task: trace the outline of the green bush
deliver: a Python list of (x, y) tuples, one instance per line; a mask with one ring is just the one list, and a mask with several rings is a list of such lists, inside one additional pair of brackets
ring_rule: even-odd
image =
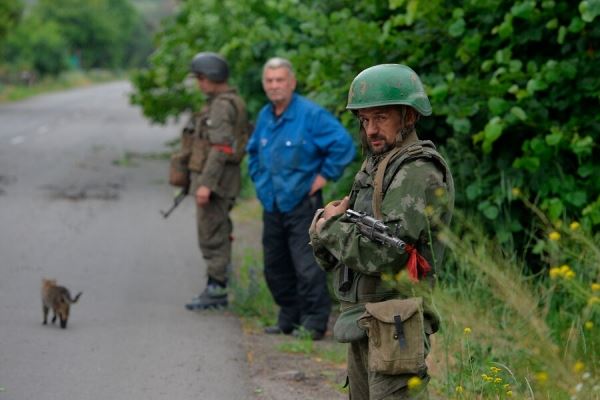
[[(421, 75), (433, 106), (434, 117), (421, 120), (419, 128), (421, 137), (434, 139), (451, 163), (457, 186), (457, 208), (475, 210), (483, 217), (488, 231), (493, 232), (501, 243), (529, 251), (530, 234), (540, 228), (533, 224), (530, 211), (519, 203), (511, 203), (513, 187), (530, 195), (552, 221), (565, 217), (577, 218), (585, 227), (597, 229), (600, 222), (600, 182), (593, 173), (600, 168), (597, 143), (600, 138), (600, 83), (595, 74), (600, 66), (597, 44), (600, 40), (600, 0), (573, 1), (493, 0), (443, 1), (395, 0), (329, 1), (190, 0), (182, 4), (176, 17), (166, 23), (163, 31), (157, 38), (157, 48), (150, 59), (148, 69), (140, 71), (133, 80), (136, 88), (131, 101), (141, 106), (148, 117), (157, 122), (197, 107), (200, 101), (194, 88), (184, 84), (191, 58), (198, 51), (211, 50), (221, 52), (230, 61), (234, 84), (238, 86), (254, 115), (265, 101), (260, 84), (261, 66), (267, 58), (278, 55), (290, 58), (297, 69), (299, 91), (336, 113), (347, 127), (355, 131), (352, 114), (344, 112), (347, 91), (353, 77), (364, 68), (379, 63), (406, 63)], [(347, 184), (334, 192), (345, 193)]]

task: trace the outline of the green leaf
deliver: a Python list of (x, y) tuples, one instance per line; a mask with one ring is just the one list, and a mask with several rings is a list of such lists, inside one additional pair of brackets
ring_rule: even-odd
[(570, 192), (565, 194), (565, 200), (567, 201), (576, 207), (582, 207), (587, 201), (587, 196), (585, 192), (581, 191), (576, 191), (574, 192)]
[(491, 220), (496, 220), (499, 214), (499, 210), (498, 207), (492, 204), (488, 201), (486, 201), (479, 204), (478, 209), (482, 212), (485, 217)]
[(537, 91), (544, 90), (549, 86), (545, 82), (539, 79), (530, 79), (527, 84), (527, 91), (531, 94), (535, 93)]
[(530, 156), (526, 157), (517, 158), (513, 163), (513, 167), (520, 169), (524, 169), (530, 172), (535, 172), (539, 170), (540, 165), (540, 161), (538, 157)]
[(488, 153), (491, 151), (493, 143), (502, 135), (504, 129), (504, 125), (502, 121), (499, 117), (493, 117), (486, 125), (484, 129), (484, 138), (482, 146), (484, 153)]
[(471, 184), (467, 186), (466, 191), (467, 198), (470, 200), (474, 200), (480, 196), (482, 192), (482, 190), (479, 184), (477, 183), (471, 183)]
[(564, 44), (565, 38), (567, 33), (567, 29), (565, 26), (561, 26), (559, 29), (558, 35), (557, 38), (557, 43), (562, 44)]
[(509, 104), (506, 100), (496, 97), (491, 97), (488, 101), (488, 109), (489, 109), (493, 116), (498, 116), (502, 114), (508, 109), (509, 105)]
[(526, 19), (530, 19), (533, 15), (535, 8), (535, 1), (525, 1), (521, 3), (516, 3), (511, 9), (511, 14), (518, 18)]
[(399, 8), (405, 4), (406, 0), (389, 0), (389, 8), (392, 10)]
[(453, 128), (456, 133), (468, 134), (470, 132), (471, 128), (471, 124), (469, 119), (467, 118), (458, 118), (454, 120), (452, 124)]
[(591, 154), (594, 142), (593, 138), (590, 136), (588, 136), (581, 138), (577, 133), (573, 138), (570, 146), (572, 151), (579, 156)]
[(550, 30), (556, 29), (558, 26), (558, 20), (559, 19), (555, 18), (546, 23), (546, 28)]
[(557, 220), (561, 217), (564, 210), (564, 205), (560, 199), (556, 198), (549, 198), (542, 202), (541, 208), (547, 212), (548, 216), (552, 221)]
[(592, 22), (596, 16), (600, 15), (600, 0), (589, 0), (583, 1), (579, 4), (579, 11), (583, 20), (588, 23)]
[(551, 133), (545, 136), (545, 142), (550, 146), (554, 146), (558, 145), (561, 141), (563, 137), (563, 133), (557, 128), (553, 127), (552, 129), (551, 127)]
[(587, 164), (580, 166), (577, 171), (578, 175), (584, 178), (591, 176), (592, 174), (595, 170), (594, 166), (591, 164)]
[(455, 22), (450, 25), (448, 31), (450, 36), (455, 38), (463, 35), (465, 31), (465, 27), (466, 25), (464, 19), (459, 19), (455, 21)]
[(527, 116), (525, 112), (522, 108), (516, 106), (511, 108), (510, 112), (518, 118), (519, 120), (524, 121), (527, 119)]

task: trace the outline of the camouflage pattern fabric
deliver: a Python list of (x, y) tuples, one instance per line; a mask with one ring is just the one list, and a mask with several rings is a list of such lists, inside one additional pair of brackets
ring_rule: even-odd
[[(417, 284), (409, 280), (405, 268), (409, 256), (405, 252), (373, 242), (361, 234), (356, 226), (340, 214), (326, 221), (318, 233), (312, 228), (310, 232), (311, 242), (315, 256), (321, 267), (334, 273), (333, 289), (344, 311), (359, 304), (382, 301), (392, 298), (424, 297), (426, 334), (431, 334), (437, 330), (438, 320), (431, 308), (428, 297), (435, 280), (435, 271), (442, 268), (444, 245), (437, 239), (440, 226), (450, 223), (454, 201), (454, 186), (450, 170), (431, 142), (419, 141), (415, 132), (401, 143), (402, 149), (396, 157), (389, 162), (384, 175), (381, 211), (384, 223), (391, 228), (392, 233), (415, 247), (427, 260), (433, 269), (426, 278)], [(350, 395), (351, 399), (416, 398), (406, 392), (407, 375), (391, 376), (371, 373), (367, 368), (366, 359), (368, 355), (366, 339), (348, 344), (348, 373), (350, 384)], [(350, 198), (350, 208), (373, 216), (372, 203), (374, 191), (374, 177), (380, 162), (386, 155), (368, 156), (360, 171), (356, 174)], [(351, 289), (342, 292), (337, 285), (345, 265), (351, 269), (353, 278)], [(395, 278), (392, 287), (381, 280), (383, 273)], [(428, 398), (424, 390), (417, 398)], [(428, 376), (421, 377), (426, 383)]]

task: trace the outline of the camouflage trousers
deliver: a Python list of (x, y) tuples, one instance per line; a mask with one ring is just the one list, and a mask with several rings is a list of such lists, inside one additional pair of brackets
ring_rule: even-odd
[(348, 344), (348, 367), (349, 399), (354, 400), (425, 400), (429, 398), (427, 389), (427, 385), (429, 378), (427, 375), (420, 377), (422, 381), (421, 386), (416, 389), (409, 390), (407, 386), (408, 380), (415, 375), (385, 375), (369, 371), (368, 366), (368, 339), (365, 338)]
[(201, 207), (197, 205), (197, 223), (198, 243), (207, 267), (207, 275), (216, 280), (222, 282), (226, 282), (228, 275), (227, 269), (231, 261), (232, 241), (232, 236), (233, 225), (231, 220), (229, 214), (234, 204), (235, 199), (229, 198), (224, 198), (212, 193), (208, 204)]

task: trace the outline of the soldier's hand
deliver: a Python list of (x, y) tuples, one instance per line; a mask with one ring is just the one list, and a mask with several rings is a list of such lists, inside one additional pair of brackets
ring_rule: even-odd
[(323, 213), (322, 218), (326, 219), (326, 220), (334, 216), (342, 214), (348, 209), (349, 205), (349, 200), (348, 195), (341, 200), (333, 201), (326, 205)]
[(205, 186), (199, 186), (197, 190), (195, 195), (196, 199), (196, 203), (200, 206), (204, 206), (208, 204), (210, 200), (211, 189)]
[(334, 216), (342, 214), (348, 209), (349, 205), (349, 200), (348, 195), (341, 200), (333, 201), (326, 205), (319, 219), (316, 223), (315, 226), (317, 233), (321, 232), (322, 225), (329, 219)]

